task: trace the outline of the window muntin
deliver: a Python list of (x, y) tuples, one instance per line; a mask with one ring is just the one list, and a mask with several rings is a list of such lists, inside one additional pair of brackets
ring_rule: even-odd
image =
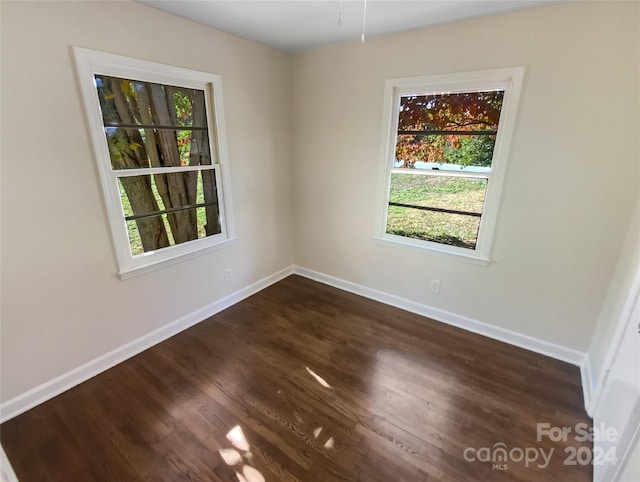
[(385, 105), (387, 120), (384, 129), (384, 160), (379, 205), (382, 215), (378, 224), (376, 239), (397, 245), (415, 247), (484, 264), (488, 261), (495, 227), (507, 159), (524, 71), (523, 66), (491, 70), (386, 80)]
[(83, 49), (75, 49), (78, 68), (120, 268), (121, 276), (157, 265), (216, 246), (221, 246), (233, 239), (229, 205), (223, 201), (229, 194), (226, 164), (222, 162), (226, 157), (222, 116), (221, 80), (220, 76)]
[[(127, 128), (104, 125), (104, 132), (109, 149), (112, 169), (130, 169), (152, 167), (165, 167), (197, 165), (211, 165), (211, 160), (208, 135), (206, 130), (160, 128), (156, 127), (150, 128)], [(148, 147), (157, 146), (153, 141), (161, 135), (168, 138), (169, 142), (177, 142), (177, 151), (174, 147), (168, 151), (159, 151), (156, 147), (152, 152), (148, 152)], [(134, 151), (142, 147), (144, 149), (137, 154), (131, 162), (124, 162), (120, 152), (127, 147)], [(117, 144), (124, 138), (132, 139), (132, 143)]]

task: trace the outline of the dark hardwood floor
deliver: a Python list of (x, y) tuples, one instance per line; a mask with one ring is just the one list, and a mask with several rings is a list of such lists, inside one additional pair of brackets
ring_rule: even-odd
[[(574, 427), (579, 423), (592, 423), (583, 410), (579, 372), (576, 367), (439, 323), (293, 275), (238, 304), (61, 395), (1, 425), (1, 441), (21, 482), (64, 481), (306, 481), (591, 481), (591, 466), (564, 465), (571, 452), (582, 446), (571, 433), (567, 442), (537, 441), (536, 423), (549, 423), (551, 427)], [(503, 463), (467, 459), (489, 459), (505, 446), (510, 455)], [(545, 468), (540, 450), (554, 450)], [(530, 464), (520, 458), (521, 453), (533, 458), (535, 450), (538, 459)]]

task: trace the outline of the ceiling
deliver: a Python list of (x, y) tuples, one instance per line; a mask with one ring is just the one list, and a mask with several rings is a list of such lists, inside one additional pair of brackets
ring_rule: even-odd
[[(358, 40), (362, 33), (364, 0), (261, 0), (137, 0), (142, 3), (214, 28), (282, 50), (291, 52)], [(548, 4), (554, 0), (367, 0), (366, 5), (366, 36), (370, 37), (429, 26)], [(343, 13), (342, 26), (337, 25), (341, 4)]]

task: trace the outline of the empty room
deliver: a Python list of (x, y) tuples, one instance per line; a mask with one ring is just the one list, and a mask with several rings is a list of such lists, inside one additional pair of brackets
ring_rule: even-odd
[(640, 482), (640, 4), (635, 1), (406, 1), (402, 0), (252, 1), (183, 0), (9, 1), (0, 1), (1, 190), (0, 467), (3, 482), (57, 481), (378, 482), (454, 481)]

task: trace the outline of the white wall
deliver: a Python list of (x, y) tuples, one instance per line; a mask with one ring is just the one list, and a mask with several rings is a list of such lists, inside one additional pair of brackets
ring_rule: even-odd
[[(2, 2), (2, 313), (2, 402), (7, 400), (292, 264), (290, 197), (290, 58), (284, 53), (190, 22), (133, 2)], [(121, 282), (116, 273), (117, 267), (74, 68), (71, 45), (222, 74), (237, 240), (233, 246)], [(223, 269), (230, 266), (235, 271), (232, 282), (224, 283)]]
[[(638, 141), (638, 61), (639, 57), (638, 4), (634, 2), (571, 2), (367, 40), (365, 44), (356, 43), (300, 53), (293, 57), (293, 147), (296, 264), (327, 274), (577, 350), (587, 351), (627, 230), (638, 193), (639, 158)], [(388, 78), (483, 69), (519, 65), (527, 67), (491, 262), (487, 268), (418, 251), (380, 245), (373, 240), (379, 172), (384, 80)], [(431, 277), (442, 280), (440, 295), (428, 292)]]
[[(640, 272), (640, 199), (639, 199), (625, 238), (614, 273), (598, 318), (594, 333), (588, 352), (589, 374), (591, 378), (589, 382), (589, 390), (596, 399), (599, 395), (596, 391), (602, 389), (601, 385), (604, 381), (605, 370), (609, 369), (607, 355), (615, 336), (616, 330), (621, 322), (625, 323), (628, 318), (624, 318), (624, 310), (629, 297), (633, 296), (632, 289), (634, 279)], [(640, 185), (640, 178), (637, 183)]]
[(640, 443), (636, 443), (635, 448), (631, 454), (624, 471), (621, 477), (619, 482), (637, 482), (640, 475)]

